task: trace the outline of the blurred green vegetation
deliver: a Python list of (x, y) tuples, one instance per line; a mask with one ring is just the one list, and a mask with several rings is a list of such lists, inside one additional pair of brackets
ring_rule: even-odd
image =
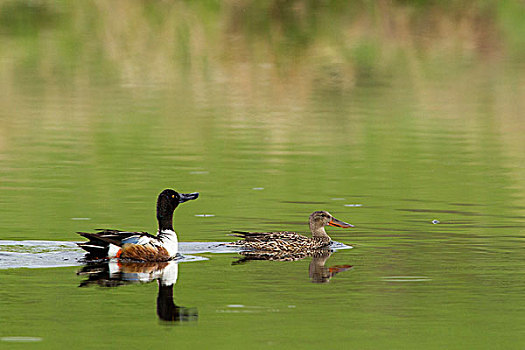
[(113, 73), (129, 84), (166, 84), (185, 75), (194, 81), (208, 80), (218, 74), (227, 74), (230, 79), (253, 85), (240, 68), (247, 64), (253, 70), (263, 64), (266, 76), (307, 85), (310, 89), (317, 85), (338, 82), (337, 89), (347, 89), (372, 74), (380, 76), (399, 65), (401, 56), (411, 69), (430, 59), (448, 57), (451, 61), (466, 60), (491, 65), (494, 60), (523, 61), (525, 44), (524, 3), (517, 0), (487, 1), (436, 1), (200, 1), (196, 2), (90, 1), (75, 2), (65, 1), (4, 1), (0, 6), (0, 35), (5, 43), (1, 76), (5, 77), (6, 70), (30, 64), (38, 76), (61, 85), (79, 81), (67, 78), (84, 72), (85, 78), (103, 82), (108, 73)]

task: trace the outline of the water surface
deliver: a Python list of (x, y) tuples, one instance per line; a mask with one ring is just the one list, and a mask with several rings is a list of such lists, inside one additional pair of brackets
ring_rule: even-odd
[(242, 1), (230, 3), (52, 2), (12, 1), (0, 4), (0, 240), (75, 241), (75, 232), (106, 228), (155, 232), (155, 198), (163, 188), (202, 193), (198, 200), (181, 205), (175, 212), (175, 227), (182, 242), (225, 242), (231, 230), (294, 230), (306, 233), (308, 215), (315, 210), (325, 210), (357, 227), (348, 230), (329, 228), (330, 237), (355, 249), (337, 251), (326, 260), (324, 268), (349, 267), (320, 282), (312, 278), (313, 256), (296, 261), (251, 261), (238, 265), (239, 253), (195, 253), (199, 261), (180, 262), (172, 302), (187, 308), (188, 321), (162, 322), (156, 312), (159, 283), (124, 283), (112, 289), (94, 285), (81, 289), (80, 266), (0, 269), (0, 345), (50, 348), (152, 347), (225, 348), (492, 349), (522, 349), (525, 342), (525, 258), (522, 247), (525, 235), (525, 104), (524, 5), (519, 1), (472, 1), (446, 5), (405, 1), (371, 4), (364, 2), (294, 2), (293, 6), (274, 2), (259, 4)]

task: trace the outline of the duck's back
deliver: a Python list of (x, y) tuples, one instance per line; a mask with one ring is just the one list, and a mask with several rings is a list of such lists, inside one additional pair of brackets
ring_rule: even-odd
[(78, 245), (89, 253), (88, 259), (109, 258), (116, 254), (116, 257), (143, 261), (168, 261), (171, 255), (168, 249), (159, 241), (158, 237), (152, 235), (146, 232), (131, 232), (115, 230), (98, 230), (99, 232), (95, 233), (77, 232), (82, 236), (88, 238), (89, 242), (78, 243)]
[(255, 232), (233, 231), (234, 235), (245, 239), (231, 243), (233, 245), (245, 248), (250, 250), (269, 251), (296, 251), (318, 249), (325, 247), (330, 244), (329, 242), (319, 238), (310, 238), (290, 231), (274, 232)]
[(236, 231), (232, 231), (234, 236), (243, 238), (247, 242), (267, 242), (277, 240), (284, 240), (292, 242), (295, 241), (306, 241), (311, 239), (307, 237), (296, 233), (291, 231), (269, 232), (254, 232)]

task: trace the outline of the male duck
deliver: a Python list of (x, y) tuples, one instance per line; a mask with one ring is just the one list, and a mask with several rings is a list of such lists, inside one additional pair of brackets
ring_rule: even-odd
[(324, 227), (327, 225), (345, 228), (354, 227), (353, 225), (336, 219), (326, 211), (314, 211), (309, 218), (309, 224), (312, 235), (311, 238), (292, 232), (285, 231), (281, 232), (253, 232), (233, 231), (234, 236), (245, 238), (236, 242), (230, 243), (230, 245), (241, 247), (248, 250), (261, 251), (289, 251), (294, 252), (318, 250), (329, 246), (331, 242), (331, 238), (327, 234)]
[(96, 233), (76, 232), (90, 241), (86, 242), (78, 243), (80, 247), (88, 252), (87, 259), (115, 258), (128, 259), (143, 261), (167, 261), (175, 257), (178, 251), (178, 244), (177, 235), (173, 228), (173, 213), (176, 207), (181, 203), (198, 198), (199, 193), (197, 192), (186, 194), (179, 193), (171, 189), (166, 189), (159, 194), (157, 202), (157, 217), (159, 228), (157, 236), (152, 235), (146, 232), (130, 232), (115, 230), (109, 230), (103, 229)]

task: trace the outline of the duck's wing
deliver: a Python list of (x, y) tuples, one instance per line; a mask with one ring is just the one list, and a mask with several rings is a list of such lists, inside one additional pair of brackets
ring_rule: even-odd
[(88, 239), (88, 241), (86, 242), (77, 243), (78, 246), (88, 252), (87, 259), (95, 259), (106, 258), (109, 252), (110, 245), (112, 244), (119, 247), (126, 243), (142, 245), (153, 242), (158, 239), (156, 237), (146, 232), (133, 232), (114, 230), (99, 229), (97, 233), (77, 232), (80, 235)]
[(99, 242), (103, 242), (109, 244), (113, 244), (119, 246), (127, 243), (134, 244), (146, 244), (158, 238), (146, 232), (134, 232), (115, 230), (101, 229), (97, 229), (98, 232), (94, 233), (80, 232), (76, 232), (80, 235), (92, 241)]
[(300, 235), (296, 233), (291, 231), (269, 232), (254, 232), (236, 231), (232, 231), (232, 235), (238, 237), (242, 238), (248, 242), (266, 242), (279, 240), (288, 241), (301, 241), (308, 240), (308, 237)]

